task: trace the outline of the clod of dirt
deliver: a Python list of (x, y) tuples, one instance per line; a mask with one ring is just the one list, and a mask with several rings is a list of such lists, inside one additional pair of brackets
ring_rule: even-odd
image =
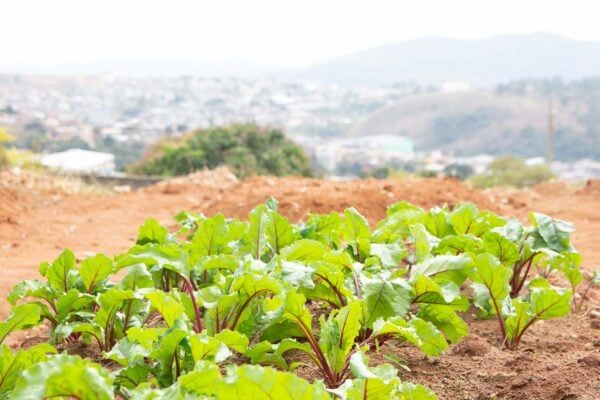
[(578, 192), (578, 194), (591, 195), (600, 195), (600, 179), (591, 179), (586, 182), (586, 186)]
[(456, 355), (465, 356), (481, 356), (487, 354), (491, 349), (491, 345), (483, 338), (477, 335), (473, 334), (466, 337), (457, 345), (452, 349), (452, 353)]
[(588, 355), (577, 360), (578, 363), (584, 365), (591, 367), (599, 368), (600, 366), (600, 357), (598, 356), (592, 355)]
[(519, 371), (527, 369), (532, 362), (534, 362), (535, 356), (530, 352), (525, 352), (505, 362), (504, 365), (511, 368), (511, 369)]
[(195, 172), (185, 176), (173, 178), (160, 182), (143, 190), (151, 193), (178, 194), (185, 191), (191, 187), (209, 188), (215, 190), (219, 190), (228, 189), (239, 182), (238, 178), (226, 167), (221, 167), (213, 170), (204, 169), (204, 170)]

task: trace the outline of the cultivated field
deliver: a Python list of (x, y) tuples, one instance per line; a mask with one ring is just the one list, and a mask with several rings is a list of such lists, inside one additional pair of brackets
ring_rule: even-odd
[[(66, 247), (72, 250), (78, 260), (101, 252), (111, 257), (125, 252), (135, 244), (139, 226), (152, 217), (172, 231), (178, 227), (172, 216), (183, 210), (211, 216), (219, 213), (244, 220), (254, 207), (272, 197), (279, 201), (278, 212), (293, 222), (303, 221), (311, 214), (322, 214), (354, 207), (369, 221), (371, 229), (386, 216), (387, 207), (402, 200), (424, 208), (447, 205), (451, 208), (462, 202), (472, 202), (482, 210), (489, 210), (505, 217), (515, 217), (526, 223), (531, 210), (573, 223), (576, 229), (570, 241), (583, 257), (584, 285), (589, 281), (590, 272), (600, 266), (600, 182), (591, 182), (585, 187), (572, 187), (563, 183), (553, 183), (526, 190), (496, 189), (482, 192), (471, 189), (454, 180), (444, 179), (370, 180), (334, 182), (315, 179), (258, 177), (239, 181), (224, 169), (167, 181), (142, 190), (120, 193), (81, 186), (75, 181), (28, 173), (2, 173), (0, 179), (0, 317), (6, 318), (11, 306), (4, 299), (15, 284), (21, 280), (37, 278), (40, 262), (54, 260)], [(370, 365), (393, 361), (399, 366), (401, 380), (426, 385), (442, 399), (474, 399), (495, 398), (518, 399), (596, 399), (600, 392), (600, 288), (589, 293), (580, 312), (548, 321), (540, 321), (531, 327), (516, 350), (503, 350), (496, 319), (480, 320), (474, 307), (460, 315), (470, 326), (470, 333), (459, 343), (451, 346), (439, 357), (428, 356), (415, 347), (386, 342), (380, 353), (369, 353)], [(12, 334), (7, 342), (13, 347), (46, 341), (47, 329), (36, 329)], [(295, 372), (306, 379), (322, 378), (312, 368), (302, 364)]]

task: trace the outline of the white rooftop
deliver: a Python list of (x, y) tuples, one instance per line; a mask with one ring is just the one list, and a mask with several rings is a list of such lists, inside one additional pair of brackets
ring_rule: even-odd
[(93, 151), (80, 149), (71, 149), (62, 152), (54, 153), (43, 156), (41, 161), (43, 165), (49, 168), (58, 169), (68, 172), (89, 172), (109, 174), (114, 172), (115, 166), (115, 158), (113, 154)]

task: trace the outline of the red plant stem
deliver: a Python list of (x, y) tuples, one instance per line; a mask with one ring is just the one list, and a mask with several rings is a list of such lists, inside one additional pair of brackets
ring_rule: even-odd
[(194, 313), (195, 313), (196, 323), (194, 327), (194, 332), (199, 333), (203, 330), (203, 326), (195, 294), (194, 290), (190, 282), (183, 276), (181, 277), (184, 281), (187, 288), (187, 290), (192, 300)]
[(346, 300), (344, 296), (332, 283), (332, 282), (325, 277), (320, 274), (315, 274), (316, 276), (325, 281), (329, 285), (336, 295), (342, 306), (346, 306)]
[(491, 297), (496, 313), (497, 318), (499, 322), (501, 332), (503, 340), (506, 340), (507, 336), (506, 335), (506, 330), (504, 321), (496, 300), (494, 297)]
[(519, 334), (513, 341), (512, 345), (516, 347), (517, 346), (518, 346), (520, 342), (523, 335), (528, 328), (536, 321), (537, 321), (537, 318), (532, 318), (525, 326), (521, 332)]
[(528, 275), (533, 262), (533, 256), (529, 258), (525, 272), (522, 277), (522, 278), (518, 280), (518, 285), (515, 291), (511, 293), (511, 298), (517, 297), (523, 287)]
[[(580, 311), (582, 307), (584, 299), (585, 299), (592, 287), (592, 282), (590, 279), (590, 282), (587, 287), (585, 291), (583, 293), (580, 300), (579, 304), (577, 308), (577, 311)], [(575, 294), (574, 292), (573, 297)]]
[(300, 318), (296, 318), (298, 325), (303, 332), (309, 343), (315, 355), (319, 361), (319, 366), (322, 373), (327, 383), (327, 387), (333, 388), (337, 387), (337, 381), (335, 375), (331, 369), (314, 336), (312, 333)]
[(251, 295), (243, 304), (237, 312), (232, 325), (231, 326), (231, 330), (235, 330), (235, 328), (243, 312), (253, 298), (257, 296), (260, 293), (266, 291), (264, 290), (260, 290)]

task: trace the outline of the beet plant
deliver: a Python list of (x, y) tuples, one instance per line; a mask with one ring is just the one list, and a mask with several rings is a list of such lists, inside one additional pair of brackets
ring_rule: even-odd
[[(42, 279), (19, 282), (7, 297), (13, 309), (6, 320), (0, 323), (0, 399), (53, 397), (147, 399), (229, 398), (331, 399), (436, 398), (428, 388), (401, 381), (395, 368), (389, 364), (369, 365), (369, 354), (399, 346), (414, 346), (427, 356), (436, 357), (470, 333), (460, 314), (474, 305), (483, 318), (496, 318), (504, 348), (515, 349), (535, 322), (559, 317), (578, 307), (572, 297), (583, 278), (580, 270), (581, 258), (570, 243), (571, 224), (533, 213), (530, 226), (483, 211), (470, 204), (425, 210), (402, 201), (389, 207), (387, 217), (373, 226), (355, 209), (309, 216), (304, 223), (294, 224), (278, 212), (277, 202), (271, 199), (251, 210), (246, 221), (184, 212), (175, 217), (181, 226), (174, 233), (150, 218), (140, 227), (135, 246), (112, 259), (101, 254), (78, 261), (69, 249), (39, 268)], [(51, 343), (13, 351), (5, 343), (10, 334), (46, 323)], [(316, 373), (312, 383), (293, 373), (300, 363)], [(83, 359), (68, 352), (83, 346), (95, 359)], [(66, 374), (74, 378), (63, 384), (61, 380)]]

